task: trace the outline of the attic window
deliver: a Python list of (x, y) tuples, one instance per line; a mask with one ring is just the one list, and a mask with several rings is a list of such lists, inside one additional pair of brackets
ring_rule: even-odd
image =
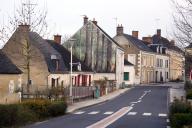
[(51, 60), (56, 59), (57, 59), (57, 56), (55, 55), (51, 55)]

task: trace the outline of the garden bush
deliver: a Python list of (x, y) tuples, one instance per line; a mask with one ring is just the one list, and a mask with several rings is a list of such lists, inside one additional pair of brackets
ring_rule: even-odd
[(181, 113), (192, 113), (192, 108), (190, 104), (189, 103), (177, 100), (171, 104), (170, 109), (170, 114)]
[(184, 128), (184, 126), (192, 126), (192, 113), (178, 113), (171, 115), (170, 119), (172, 128)]
[(192, 99), (192, 89), (188, 90), (187, 93), (186, 98), (188, 99)]
[(67, 105), (64, 101), (56, 102), (51, 102), (47, 100), (28, 100), (30, 101), (26, 101), (20, 104), (4, 105), (0, 105), (0, 128), (3, 127), (8, 127), (25, 125), (33, 122), (42, 120), (47, 119), (51, 117), (54, 117), (58, 116), (63, 115), (66, 113)]

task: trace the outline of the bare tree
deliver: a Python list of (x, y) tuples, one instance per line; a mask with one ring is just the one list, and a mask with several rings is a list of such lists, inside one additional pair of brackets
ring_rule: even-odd
[(172, 2), (174, 6), (175, 12), (174, 10), (173, 19), (175, 27), (175, 29), (173, 33), (175, 37), (182, 46), (184, 47), (192, 43), (192, 0), (184, 0), (180, 1), (176, 0), (172, 0)]
[[(31, 3), (31, 0), (23, 0), (21, 3), (21, 4), (16, 11), (13, 17), (9, 17), (9, 20), (7, 25), (2, 26), (2, 27), (0, 30), (0, 40), (5, 44), (8, 40), (13, 32), (17, 29), (19, 25), (28, 25), (31, 32), (32, 31), (33, 31), (37, 33), (43, 37), (44, 36), (47, 34), (47, 24), (46, 20), (47, 12), (45, 9), (41, 9), (41, 10), (37, 8), (37, 4), (35, 3)], [(23, 39), (22, 39), (16, 42), (20, 45), (21, 45), (21, 51), (18, 53), (23, 57), (23, 61), (22, 64), (18, 65), (17, 66), (21, 68), (26, 72), (27, 76), (27, 92), (29, 92), (29, 87), (31, 83), (31, 76), (30, 74), (31, 70), (30, 68), (31, 64), (31, 60), (35, 57), (39, 57), (33, 53), (36, 53), (33, 51), (35, 51), (31, 41), (29, 38), (29, 34), (23, 34)], [(12, 55), (14, 54), (12, 53), (11, 53)]]

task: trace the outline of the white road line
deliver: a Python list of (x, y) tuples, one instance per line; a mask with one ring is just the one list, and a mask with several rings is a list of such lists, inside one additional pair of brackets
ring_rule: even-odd
[(153, 114), (149, 113), (143, 113), (143, 116), (151, 116)]
[(74, 113), (75, 114), (77, 114), (77, 115), (85, 113), (84, 111), (79, 111)]
[(136, 112), (130, 112), (126, 115), (136, 115), (138, 113)]
[(167, 126), (167, 128), (172, 128), (169, 126)]
[(168, 119), (165, 121), (168, 123), (171, 121)]
[(123, 116), (133, 108), (131, 107), (127, 106), (129, 107), (124, 107), (119, 110), (111, 115), (93, 124), (85, 128), (105, 128), (117, 120)]
[(94, 111), (89, 113), (88, 114), (92, 115), (97, 114), (100, 112), (98, 111)]
[(131, 107), (132, 107), (136, 104), (131, 104), (130, 108)]
[(107, 112), (105, 112), (104, 115), (109, 115), (114, 113), (111, 111)]
[(167, 114), (163, 114), (161, 113), (157, 115), (160, 117), (167, 117)]

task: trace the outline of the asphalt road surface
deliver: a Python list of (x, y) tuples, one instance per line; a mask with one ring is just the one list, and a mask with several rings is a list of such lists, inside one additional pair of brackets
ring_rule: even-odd
[(168, 87), (141, 86), (137, 86), (123, 94), (111, 100), (101, 104), (82, 109), (61, 117), (56, 118), (46, 121), (36, 123), (25, 128), (167, 128), (168, 120), (168, 104), (169, 100)]

